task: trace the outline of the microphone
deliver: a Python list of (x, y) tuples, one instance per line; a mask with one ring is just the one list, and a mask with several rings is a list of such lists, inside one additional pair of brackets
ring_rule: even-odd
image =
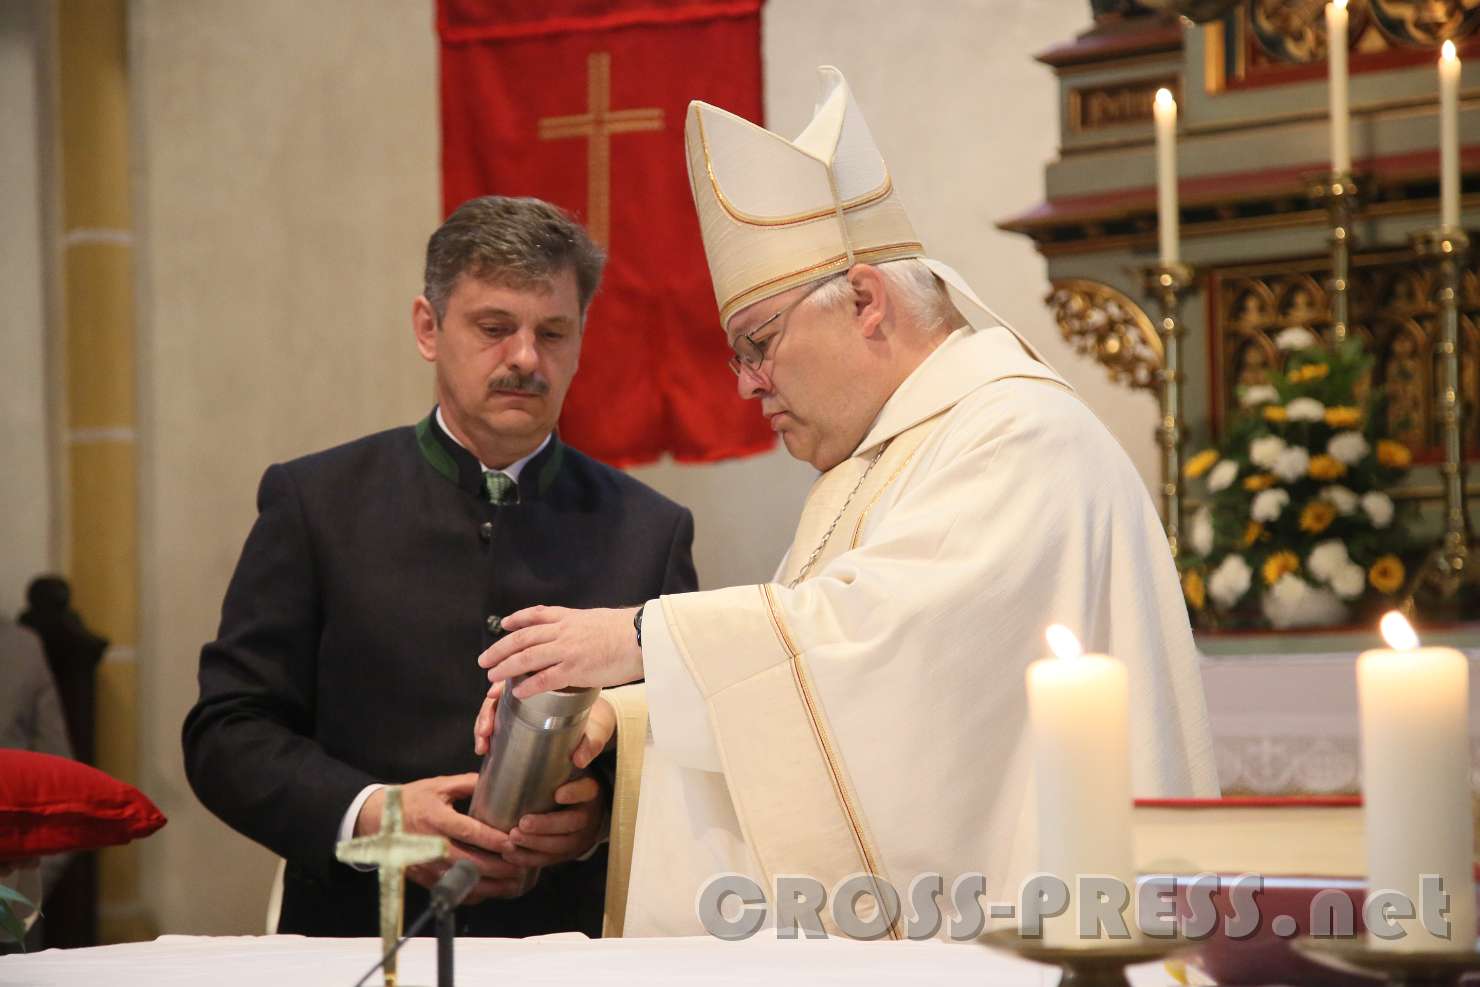
[(440, 878), (430, 891), (431, 907), (438, 916), (448, 914), (464, 900), (477, 882), (479, 875), (475, 865), (467, 860), (459, 860)]

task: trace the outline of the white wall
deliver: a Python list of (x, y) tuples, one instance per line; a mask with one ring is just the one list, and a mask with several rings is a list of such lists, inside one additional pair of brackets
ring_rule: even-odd
[(4, 299), (0, 327), (0, 549), (0, 619), (12, 619), (24, 604), (24, 589), (31, 576), (53, 568), (52, 524), (59, 511), (54, 508), (46, 342), (45, 222), (41, 165), (44, 155), (42, 103), (45, 96), (39, 73), (46, 24), (41, 4), (31, 0), (0, 4), (0, 163), (0, 217), (4, 217), (4, 234), (0, 238), (0, 299)]
[[(429, 403), (429, 378), (410, 346), (406, 310), (420, 284), (421, 250), (439, 215), (436, 55), (431, 1), (275, 0), (134, 0), (130, 7), (141, 388), (142, 635), (139, 650), (143, 786), (172, 819), (144, 845), (144, 899), (164, 932), (257, 932), (269, 875), (267, 858), (196, 804), (180, 772), (179, 726), (194, 697), (198, 647), (214, 634), (222, 594), (252, 518), (256, 482), (266, 464), (418, 417)], [(1098, 370), (1067, 353), (1042, 303), (1045, 269), (1027, 241), (995, 231), (993, 222), (1037, 203), (1056, 132), (1053, 76), (1028, 56), (1083, 29), (1089, 18), (1085, 0), (889, 2), (885, 0), (770, 0), (764, 15), (766, 99), (773, 125), (794, 134), (810, 112), (814, 65), (831, 61), (849, 76), (923, 237), (940, 258), (957, 266), (987, 300), (1038, 342), (1133, 449), (1144, 473), (1153, 474), (1150, 402), (1109, 388)], [(767, 578), (784, 548), (813, 471), (778, 453), (701, 468), (663, 464), (634, 472), (696, 511), (699, 575), (708, 587)]]
[(129, 10), (139, 301), (141, 562), (140, 737), (143, 786), (171, 821), (144, 845), (144, 898), (162, 932), (260, 932), (271, 868), (267, 856), (202, 809), (183, 778), (179, 727), (197, 692), (195, 675), (200, 645), (214, 637), (223, 593), (253, 517), (257, 482), (266, 465), (419, 418), (431, 406), (431, 376), (412, 346), (409, 305), (420, 289), (425, 240), (440, 218), (436, 70), (431, 2), (365, 4), (357, 0), (263, 0), (135, 0)]

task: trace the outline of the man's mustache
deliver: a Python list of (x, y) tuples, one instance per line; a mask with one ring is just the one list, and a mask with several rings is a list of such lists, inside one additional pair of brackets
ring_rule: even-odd
[(488, 388), (490, 393), (501, 391), (515, 391), (535, 395), (543, 395), (549, 392), (549, 383), (537, 374), (526, 375), (514, 373), (500, 376), (489, 381)]

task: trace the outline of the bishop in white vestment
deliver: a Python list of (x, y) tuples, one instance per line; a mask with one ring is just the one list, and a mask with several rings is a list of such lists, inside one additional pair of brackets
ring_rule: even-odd
[[(839, 72), (823, 68), (823, 97), (808, 129), (791, 142), (705, 103), (692, 103), (686, 129), (691, 179), (721, 314), (736, 354), (742, 392), (758, 397), (794, 453), (825, 469), (808, 497), (791, 549), (770, 583), (661, 597), (644, 605), (636, 633), (631, 611), (530, 610), (506, 619), (510, 634), (481, 657), (493, 680), (533, 673), (518, 691), (646, 681), (607, 692), (619, 723), (619, 760), (641, 787), (619, 777), (613, 820), (607, 931), (636, 936), (704, 934), (695, 898), (718, 874), (746, 874), (770, 894), (779, 875), (807, 875), (830, 890), (855, 874), (874, 875), (904, 895), (918, 875), (986, 875), (988, 901), (1012, 901), (1036, 860), (1032, 767), (1024, 685), (1025, 667), (1045, 653), (1044, 628), (1065, 623), (1089, 649), (1119, 657), (1130, 673), (1133, 783), (1137, 797), (1215, 796), (1215, 774), (1194, 645), (1165, 536), (1142, 481), (1113, 437), (1037, 352), (984, 308), (953, 270), (925, 256), (860, 112)], [(847, 388), (805, 388), (799, 368), (831, 310), (842, 326), (837, 360), (857, 369)], [(925, 318), (901, 265), (935, 283), (945, 324)]]

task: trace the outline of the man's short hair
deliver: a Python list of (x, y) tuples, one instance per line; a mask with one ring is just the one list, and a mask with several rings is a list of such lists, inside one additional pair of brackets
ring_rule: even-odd
[(560, 208), (536, 198), (488, 196), (467, 200), (430, 237), (427, 247), (424, 294), (433, 307), (440, 323), (458, 277), (464, 274), (516, 289), (549, 284), (553, 277), (568, 269), (575, 273), (583, 318), (599, 284), (607, 256), (580, 225)]

